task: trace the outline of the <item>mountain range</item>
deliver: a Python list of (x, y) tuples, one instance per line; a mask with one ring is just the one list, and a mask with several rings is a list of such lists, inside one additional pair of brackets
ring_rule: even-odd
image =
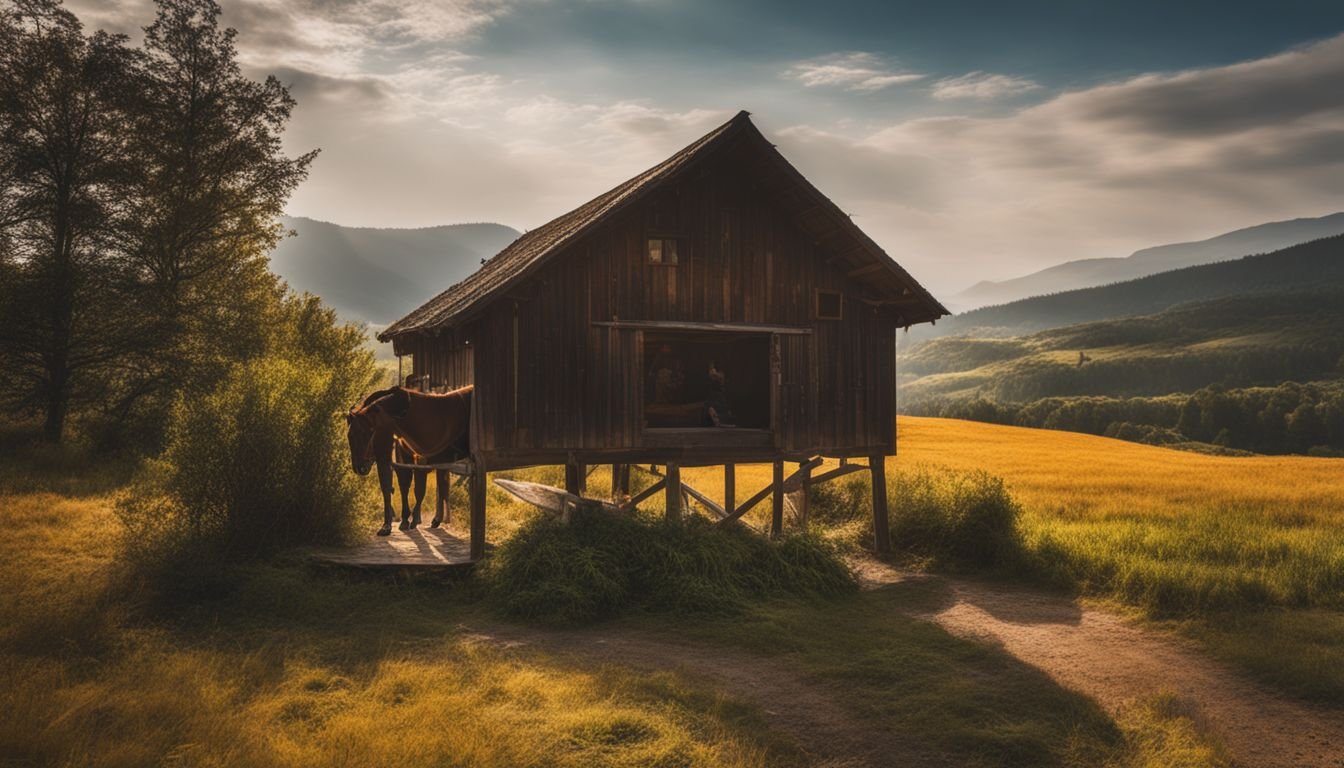
[(960, 334), (988, 337), (1017, 336), (1045, 329), (1098, 320), (1150, 314), (1184, 303), (1277, 289), (1344, 281), (1344, 234), (1290, 246), (1273, 252), (1169, 271), (1127, 281), (1033, 297), (1001, 305), (985, 307), (945, 318), (935, 326), (918, 326), (902, 336), (902, 347), (925, 339)]
[(348, 227), (303, 217), (285, 217), (280, 221), (295, 234), (282, 240), (271, 254), (271, 268), (296, 290), (317, 294), (344, 318), (380, 326), (394, 321), (477, 269), (482, 259), (489, 258), (520, 235), (518, 231), (504, 225), (489, 223), (458, 224), (409, 229)]
[(1307, 241), (1344, 233), (1344, 212), (1316, 218), (1302, 218), (1268, 223), (1237, 230), (1200, 241), (1171, 244), (1142, 249), (1125, 258), (1099, 258), (1070, 261), (1017, 278), (997, 282), (982, 281), (950, 299), (948, 303), (955, 307), (967, 309), (1001, 304), (1029, 297), (1128, 280), (1160, 272), (1237, 258), (1251, 254), (1269, 252)]

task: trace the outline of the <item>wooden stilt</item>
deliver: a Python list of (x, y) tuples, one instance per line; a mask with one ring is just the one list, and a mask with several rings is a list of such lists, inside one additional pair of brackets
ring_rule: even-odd
[(735, 464), (724, 464), (724, 509), (730, 514), (736, 509), (735, 494)]
[(670, 462), (666, 467), (666, 520), (681, 520), (683, 507), (683, 493), (679, 466)]
[(446, 471), (436, 470), (436, 489), (438, 506), (436, 512), (443, 524), (448, 524), (451, 520), (450, 500), (451, 484), (451, 477)]
[(808, 461), (801, 464), (799, 469), (801, 486), (798, 502), (797, 512), (800, 525), (804, 531), (808, 528), (808, 495), (810, 491), (812, 466)]
[(631, 474), (632, 466), (628, 464), (621, 465), (620, 490), (623, 498), (630, 496), (631, 482)]
[(782, 535), (784, 506), (784, 487), (783, 462), (778, 460), (773, 463), (771, 538), (778, 538)]
[(470, 555), (473, 560), (482, 560), (485, 554), (486, 490), (487, 474), (485, 465), (478, 457), (474, 462), (469, 484), (470, 508)]
[(624, 497), (622, 490), (623, 465), (614, 463), (611, 467), (611, 499), (615, 502), (620, 502)]
[(570, 462), (566, 464), (565, 490), (574, 495), (582, 496), (586, 489), (586, 478), (587, 474), (585, 465), (581, 463)]
[(869, 464), (872, 477), (872, 491), (873, 523), (875, 550), (879, 553), (884, 554), (891, 552), (891, 541), (889, 523), (886, 486), (885, 463), (885, 457), (880, 455), (869, 456)]

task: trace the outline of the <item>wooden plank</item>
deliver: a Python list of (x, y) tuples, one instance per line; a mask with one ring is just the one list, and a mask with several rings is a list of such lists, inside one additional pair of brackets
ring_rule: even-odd
[(783, 461), (776, 460), (773, 464), (772, 501), (772, 513), (770, 534), (772, 538), (779, 538), (782, 534), (784, 506), (783, 471)]
[(521, 501), (525, 502), (568, 522), (570, 513), (575, 508), (588, 506), (612, 513), (616, 513), (620, 511), (616, 505), (592, 499), (588, 499), (551, 486), (530, 482), (496, 478), (493, 482), (500, 488)]
[(715, 331), (745, 333), (774, 333), (786, 335), (809, 335), (813, 333), (813, 328), (804, 326), (778, 325), (755, 323), (729, 323), (688, 321), (653, 320), (649, 321), (595, 321), (593, 326), (648, 330), (668, 330)]
[(799, 470), (801, 474), (799, 495), (797, 503), (797, 514), (801, 527), (806, 530), (808, 523), (808, 495), (811, 485), (811, 466), (805, 463)]
[(621, 505), (622, 509), (627, 510), (632, 509), (644, 500), (652, 496), (664, 488), (666, 484), (666, 479), (662, 479), (652, 485), (633, 497), (628, 501)]
[(884, 457), (880, 455), (868, 457), (872, 475), (872, 502), (874, 518), (874, 530), (875, 548), (878, 553), (885, 554), (891, 552), (891, 545), (886, 488), (885, 463)]
[(848, 464), (846, 459), (841, 459), (842, 464), (838, 467), (811, 478), (811, 485), (815, 486), (846, 475), (856, 472), (868, 470), (868, 467), (860, 464)]
[[(728, 514), (724, 506), (720, 505), (707, 495), (690, 485), (684, 482), (679, 482), (683, 493), (689, 496), (711, 511), (720, 519), (726, 518)], [(663, 473), (658, 472), (655, 467), (650, 467), (648, 471), (655, 476), (662, 477), (666, 477)]]
[(479, 559), (485, 556), (486, 498), (486, 481), (487, 475), (484, 463), (478, 459), (473, 462), (473, 470), (469, 486), (470, 508), (470, 555), (472, 559)]
[(674, 463), (668, 463), (666, 470), (666, 482), (665, 486), (666, 494), (665, 516), (668, 521), (679, 521), (683, 518), (682, 501), (682, 486), (679, 466)]
[[(735, 465), (731, 463), (724, 464), (724, 508), (726, 512), (730, 514), (736, 509), (735, 504)], [(729, 515), (725, 514), (725, 518)]]

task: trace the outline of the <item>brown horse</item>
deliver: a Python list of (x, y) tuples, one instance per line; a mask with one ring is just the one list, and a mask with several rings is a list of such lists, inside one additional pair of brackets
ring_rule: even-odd
[[(366, 476), (376, 462), (384, 501), (384, 526), (377, 532), (381, 536), (390, 535), (392, 516), (392, 461), (394, 454), (398, 463), (447, 463), (470, 456), (469, 427), (472, 387), (468, 386), (443, 394), (427, 394), (398, 387), (371, 393), (359, 407), (351, 408), (346, 415), (353, 470), (358, 474)], [(401, 488), (402, 510), (400, 530), (408, 530), (420, 525), (420, 510), (425, 491), (426, 473), (396, 467), (395, 472)], [(445, 500), (449, 485), (446, 471), (435, 470), (439, 498)], [(442, 524), (444, 511), (440, 504), (430, 527)], [(414, 480), (415, 504), (411, 508), (406, 497)]]

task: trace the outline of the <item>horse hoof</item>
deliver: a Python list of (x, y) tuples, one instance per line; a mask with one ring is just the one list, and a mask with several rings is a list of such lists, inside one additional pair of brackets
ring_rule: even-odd
[(390, 527), (383, 527), (378, 530), (376, 535), (381, 537), (385, 537), (390, 535), (391, 531)]
[(399, 525), (399, 530), (405, 531), (412, 527), (408, 522), (402, 521)]
[(430, 528), (435, 529), (440, 526), (442, 522), (442, 518), (435, 518), (431, 521)]

